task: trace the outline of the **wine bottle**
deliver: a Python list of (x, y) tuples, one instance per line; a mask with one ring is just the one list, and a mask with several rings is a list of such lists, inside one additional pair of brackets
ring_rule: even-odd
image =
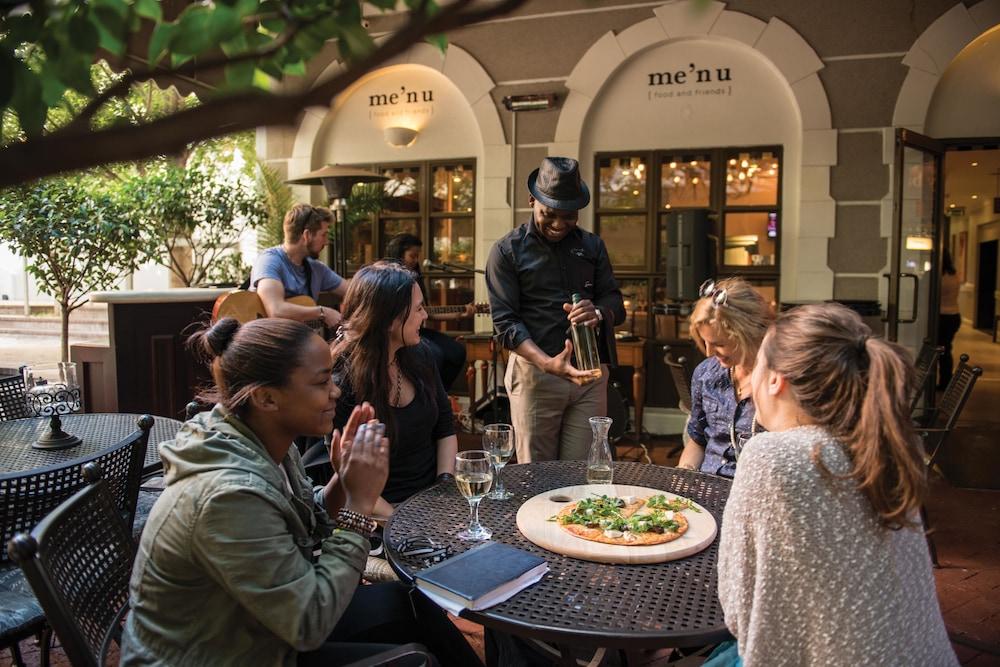
[[(577, 369), (583, 371), (600, 371), (600, 362), (597, 344), (595, 328), (581, 323), (572, 325), (571, 332)], [(573, 293), (572, 298), (573, 303), (577, 304), (583, 297), (578, 293)]]

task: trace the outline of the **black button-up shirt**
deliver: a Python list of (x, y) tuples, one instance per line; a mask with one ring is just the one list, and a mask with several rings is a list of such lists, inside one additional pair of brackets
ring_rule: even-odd
[(625, 320), (623, 297), (614, 276), (606, 248), (600, 237), (577, 227), (559, 242), (551, 243), (541, 236), (533, 222), (529, 221), (509, 233), (492, 246), (486, 268), (486, 279), (493, 321), (498, 339), (504, 347), (513, 350), (529, 338), (548, 355), (555, 356), (564, 349), (569, 323), (563, 304), (571, 302), (572, 293), (580, 293), (582, 298), (591, 300), (601, 311), (604, 320), (598, 336), (601, 360), (614, 365), (616, 360), (612, 328)]

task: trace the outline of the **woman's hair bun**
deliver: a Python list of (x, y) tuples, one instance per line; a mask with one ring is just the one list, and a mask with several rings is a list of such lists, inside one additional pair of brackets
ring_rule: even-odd
[(222, 355), (241, 326), (238, 320), (228, 317), (219, 320), (212, 325), (194, 333), (189, 339), (188, 346), (203, 362), (209, 363), (214, 359)]

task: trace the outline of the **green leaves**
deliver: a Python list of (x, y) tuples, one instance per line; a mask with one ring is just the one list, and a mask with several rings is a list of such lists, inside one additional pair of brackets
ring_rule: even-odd
[(123, 0), (93, 0), (88, 16), (93, 17), (93, 23), (98, 32), (100, 47), (116, 55), (123, 55), (130, 30), (130, 17), (131, 7)]
[[(147, 247), (155, 250), (149, 259), (165, 265), (186, 285), (200, 284), (208, 278), (221, 279), (224, 273), (240, 272), (241, 261), (225, 259), (244, 231), (264, 223), (268, 216), (266, 198), (254, 162), (246, 159), (253, 154), (253, 134), (245, 134), (201, 144), (193, 148), (191, 155), (184, 165), (165, 160), (149, 165), (143, 173), (127, 180), (123, 188), (132, 206), (130, 216), (144, 231)], [(179, 243), (191, 249), (191, 266), (180, 266), (170, 261), (170, 249)], [(212, 267), (224, 259), (227, 269), (213, 274)]]
[(0, 238), (30, 260), (29, 269), (41, 288), (66, 306), (79, 305), (91, 291), (112, 288), (121, 274), (135, 270), (143, 254), (142, 238), (138, 228), (130, 221), (128, 209), (106, 182), (88, 175), (76, 175), (68, 177), (45, 179), (30, 185), (4, 191), (0, 197)]
[(435, 35), (431, 35), (426, 38), (426, 41), (443, 53), (442, 54), (446, 52), (448, 45), (447, 37), (443, 34), (439, 34)]
[(156, 65), (166, 50), (177, 31), (177, 26), (172, 23), (160, 23), (154, 29), (150, 39), (147, 58), (150, 66)]
[(195, 56), (207, 51), (232, 38), (240, 32), (242, 25), (240, 16), (236, 10), (223, 4), (210, 5), (189, 5), (178, 19), (170, 47), (175, 55), (188, 57)]
[[(378, 49), (365, 27), (363, 9), (396, 10), (398, 0), (212, 0), (172, 3), (149, 0), (36, 0), (14, 4), (15, 9), (0, 10), (0, 158), (5, 146), (19, 141), (23, 146), (8, 146), (6, 154), (24, 168), (8, 171), (8, 181), (27, 179), (66, 168), (57, 160), (29, 160), (38, 135), (72, 126), (72, 132), (103, 129), (124, 122), (140, 125), (190, 106), (190, 102), (160, 105), (148, 95), (136, 93), (141, 85), (151, 80), (166, 88), (180, 77), (192, 77), (216, 88), (204, 104), (225, 104), (232, 94), (265, 88), (274, 96), (308, 102), (319, 85), (331, 91), (330, 82), (301, 82), (315, 87), (310, 90), (301, 85), (276, 91), (276, 83), (290, 76), (306, 78), (310, 63), (319, 53), (336, 51), (347, 61), (358, 62)], [(53, 137), (54, 145), (73, 145), (75, 165), (135, 158), (135, 146), (122, 141), (104, 157), (89, 157), (89, 150), (67, 131), (62, 137)], [(195, 114), (180, 132), (190, 140), (217, 135), (222, 125), (205, 114)], [(423, 15), (407, 17), (407, 34), (419, 32), (423, 20), (440, 10), (436, 1), (404, 0), (413, 13), (420, 7)], [(117, 86), (108, 100), (98, 97), (120, 79), (95, 76), (97, 58), (106, 58), (115, 76), (136, 80), (132, 87)], [(263, 104), (251, 111), (265, 125), (277, 109)], [(150, 142), (145, 154), (165, 149), (162, 142)], [(442, 36), (430, 40), (443, 49)]]
[(135, 4), (135, 12), (141, 17), (150, 19), (154, 22), (158, 22), (162, 20), (162, 12), (160, 4), (157, 0), (137, 0)]
[(24, 63), (19, 60), (14, 59), (8, 70), (13, 85), (10, 97), (9, 105), (17, 114), (22, 128), (28, 136), (36, 136), (40, 134), (45, 121), (48, 107), (44, 102), (42, 87), (38, 78)]

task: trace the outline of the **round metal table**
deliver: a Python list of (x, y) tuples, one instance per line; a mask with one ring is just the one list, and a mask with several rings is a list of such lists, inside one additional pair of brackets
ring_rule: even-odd
[[(505, 485), (515, 496), (507, 501), (482, 500), (479, 520), (493, 531), (493, 539), (545, 557), (551, 570), (543, 580), (505, 602), (480, 612), (462, 611), (462, 617), (503, 632), (563, 644), (581, 644), (628, 649), (698, 646), (729, 639), (717, 593), (718, 536), (707, 549), (684, 559), (651, 565), (612, 565), (579, 560), (544, 550), (525, 539), (516, 528), (516, 512), (523, 502), (544, 491), (585, 483), (585, 461), (532, 463), (505, 467), (503, 475)], [(468, 505), (453, 482), (441, 483), (419, 493), (400, 505), (387, 523), (384, 533), (389, 561), (404, 581), (412, 581), (413, 574), (425, 565), (400, 555), (395, 548), (404, 538), (422, 535), (449, 546), (456, 554), (473, 546), (454, 537), (468, 522)], [(639, 463), (616, 462), (614, 483), (651, 487), (691, 498), (711, 512), (721, 527), (722, 513), (732, 483), (728, 479), (690, 471)]]
[[(95, 413), (60, 415), (64, 431), (81, 438), (83, 442), (77, 446), (61, 450), (38, 450), (30, 446), (48, 427), (49, 417), (26, 418), (0, 422), (0, 474), (23, 471), (85, 458), (114, 445), (138, 429), (137, 422), (141, 414)], [(183, 423), (169, 418), (154, 416), (154, 423), (151, 431), (143, 469), (144, 476), (157, 471), (162, 467), (158, 452), (159, 443), (173, 439)]]

